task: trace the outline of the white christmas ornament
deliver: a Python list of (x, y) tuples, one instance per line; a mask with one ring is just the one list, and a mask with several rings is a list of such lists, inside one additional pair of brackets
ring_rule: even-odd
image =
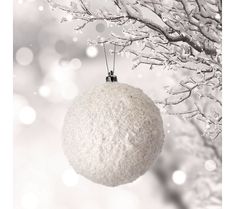
[(164, 140), (164, 135), (162, 119), (159, 110), (148, 96), (141, 90), (122, 83), (114, 82), (106, 82), (106, 83), (93, 89), (82, 96), (75, 99), (71, 107), (68, 111), (65, 118), (63, 130), (63, 147), (65, 154), (75, 171), (94, 182), (109, 186), (115, 186), (131, 182), (136, 179), (147, 171), (153, 163), (161, 151)]

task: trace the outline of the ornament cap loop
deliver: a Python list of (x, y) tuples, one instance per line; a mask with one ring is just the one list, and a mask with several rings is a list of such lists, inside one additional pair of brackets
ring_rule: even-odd
[(111, 72), (108, 72), (108, 76), (106, 76), (106, 82), (117, 82), (117, 76), (115, 76), (113, 71), (109, 71)]

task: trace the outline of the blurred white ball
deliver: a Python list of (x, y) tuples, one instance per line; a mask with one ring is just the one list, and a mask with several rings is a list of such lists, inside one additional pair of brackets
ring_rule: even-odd
[(88, 46), (86, 50), (86, 53), (88, 57), (93, 58), (97, 56), (98, 54), (98, 50), (96, 46)]
[(31, 124), (35, 121), (36, 117), (36, 112), (32, 107), (28, 106), (25, 106), (21, 108), (19, 112), (19, 118), (20, 122), (27, 125)]
[(186, 180), (186, 176), (185, 172), (180, 170), (177, 170), (173, 172), (172, 179), (175, 184), (180, 185), (184, 184)]
[(78, 36), (77, 38), (76, 36), (72, 38), (73, 42), (77, 42), (78, 40)]
[(72, 14), (68, 14), (66, 17), (67, 21), (69, 21), (73, 20), (73, 15)]
[(38, 9), (39, 11), (43, 11), (44, 9), (44, 7), (43, 6), (39, 6)]
[(208, 160), (206, 161), (204, 167), (205, 165), (206, 170), (211, 171), (213, 171), (217, 168), (216, 163), (216, 162), (212, 160)]
[(82, 64), (81, 60), (77, 58), (73, 58), (70, 62), (70, 65), (73, 69), (77, 69), (81, 68)]
[(160, 153), (162, 148), (164, 135), (161, 115), (158, 109), (150, 98), (144, 94), (142, 90), (132, 87), (126, 84), (116, 83), (106, 83), (93, 89), (85, 94), (81, 97), (77, 97), (65, 116), (63, 131), (63, 149), (70, 163), (76, 172), (95, 182), (109, 186), (114, 186), (131, 182), (136, 179), (147, 171)]
[(50, 87), (46, 85), (42, 85), (41, 87), (40, 85), (38, 92), (39, 90), (39, 94), (43, 97), (48, 97), (50, 95), (51, 91)]
[(31, 49), (26, 47), (21, 47), (23, 48), (18, 49), (16, 53), (16, 61), (21, 65), (26, 66), (30, 64), (31, 64), (31, 61), (32, 63), (34, 57), (33, 53)]

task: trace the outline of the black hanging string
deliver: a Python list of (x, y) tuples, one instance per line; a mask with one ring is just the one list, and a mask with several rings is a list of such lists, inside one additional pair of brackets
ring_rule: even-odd
[(110, 71), (108, 66), (107, 55), (106, 50), (104, 42), (103, 44), (104, 52), (106, 65), (108, 76), (106, 76), (106, 82), (116, 82), (117, 80), (117, 78), (114, 74), (115, 68), (115, 64), (116, 48), (116, 43), (114, 46), (114, 53), (113, 66), (113, 70)]
[(113, 65), (113, 73), (114, 75), (115, 68), (115, 64), (116, 60), (115, 62), (116, 54), (116, 44), (114, 44), (114, 52)]
[(109, 69), (107, 60), (107, 56), (106, 52), (105, 43), (103, 43), (104, 54), (105, 58), (106, 65), (108, 76), (109, 74)]

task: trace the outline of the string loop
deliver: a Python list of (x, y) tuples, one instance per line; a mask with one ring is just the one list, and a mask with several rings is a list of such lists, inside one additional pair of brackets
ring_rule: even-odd
[(116, 44), (114, 44), (114, 51), (113, 64), (113, 74), (115, 70), (115, 64), (116, 60), (115, 62), (116, 54)]
[(106, 52), (105, 43), (103, 43), (104, 54), (105, 58), (106, 65), (108, 76), (109, 74), (109, 69), (107, 60), (107, 56)]
[(116, 44), (114, 44), (114, 51), (113, 66), (113, 70), (109, 70), (108, 62), (107, 59), (107, 55), (105, 45), (105, 43), (103, 43), (104, 52), (106, 65), (108, 76), (106, 76), (106, 82), (115, 82), (117, 81), (117, 77), (114, 75), (116, 58)]

